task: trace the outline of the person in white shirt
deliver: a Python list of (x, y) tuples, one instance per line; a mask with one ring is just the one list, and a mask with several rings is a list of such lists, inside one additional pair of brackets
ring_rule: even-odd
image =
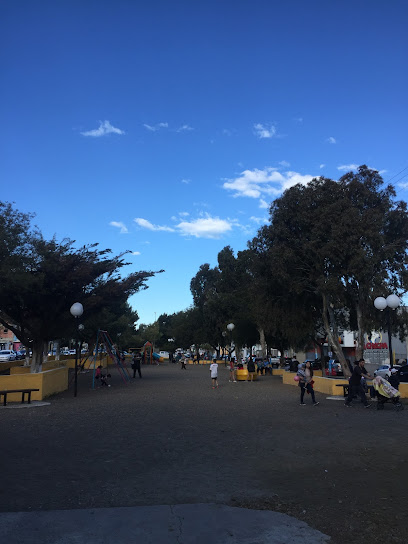
[(214, 360), (213, 358), (213, 362), (210, 366), (210, 373), (212, 381), (212, 388), (218, 388), (218, 383), (217, 379), (218, 375), (218, 365), (215, 358)]

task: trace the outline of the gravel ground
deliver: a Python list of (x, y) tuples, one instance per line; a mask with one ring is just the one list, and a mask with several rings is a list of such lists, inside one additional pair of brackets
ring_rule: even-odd
[(228, 383), (228, 370), (219, 366), (219, 389), (211, 389), (208, 366), (190, 366), (184, 371), (178, 365), (142, 366), (143, 377), (124, 386), (116, 372), (112, 370), (112, 387), (90, 391), (91, 374), (79, 375), (79, 396), (74, 400), (71, 390), (51, 398), (51, 405), (28, 410), (0, 410), (1, 434), (0, 462), (1, 476), (0, 511), (17, 511), (213, 502), (249, 508), (274, 510), (292, 515), (331, 536), (334, 544), (375, 543), (380, 542), (405, 543), (408, 524), (405, 509), (408, 500), (407, 479), (403, 471), (408, 451), (408, 409), (396, 414), (388, 404), (383, 412), (377, 412), (374, 406), (367, 410), (358, 404), (347, 410), (341, 401), (328, 401), (323, 394), (317, 394), (320, 405), (315, 408), (307, 398), (307, 406), (299, 407), (298, 388), (282, 385), (280, 377), (265, 376), (253, 383)]

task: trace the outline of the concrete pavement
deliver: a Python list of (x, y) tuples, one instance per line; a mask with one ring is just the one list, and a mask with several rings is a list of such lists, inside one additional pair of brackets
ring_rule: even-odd
[(168, 505), (72, 510), (17, 512), (0, 513), (0, 542), (11, 544), (179, 544), (323, 544), (329, 541), (329, 537), (310, 527), (305, 523), (287, 515), (275, 512), (243, 509), (216, 504), (185, 504), (183, 505)]

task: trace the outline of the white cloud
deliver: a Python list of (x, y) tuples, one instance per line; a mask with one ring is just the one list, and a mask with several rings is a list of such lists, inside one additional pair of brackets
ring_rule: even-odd
[[(238, 227), (240, 226), (237, 220), (231, 219), (221, 219), (218, 217), (213, 217), (208, 214), (203, 214), (203, 216), (189, 221), (179, 219), (179, 223), (173, 227), (155, 225), (143, 218), (135, 218), (134, 220), (136, 224), (143, 228), (153, 231), (160, 231), (175, 232), (183, 236), (192, 236), (198, 238), (205, 238), (216, 239), (231, 231), (234, 226)], [(178, 215), (190, 215), (186, 212), (183, 212)], [(172, 217), (173, 221), (176, 218)]]
[(183, 178), (181, 181), (181, 183), (188, 184), (192, 181), (191, 180), (186, 178)]
[(179, 216), (184, 217), (186, 217), (190, 215), (189, 212), (179, 212)]
[(195, 129), (187, 124), (185, 124), (181, 126), (177, 129), (177, 132), (187, 132), (192, 131)]
[(168, 128), (168, 123), (166, 122), (161, 122), (154, 125), (144, 124), (143, 125), (146, 129), (152, 132), (155, 132), (161, 129), (162, 128)]
[(254, 123), (253, 130), (254, 128), (254, 133), (259, 139), (270, 138), (271, 138), (277, 135), (276, 132), (276, 128), (273, 124), (268, 125), (270, 126), (259, 123), (255, 124)]
[(327, 138), (327, 142), (331, 144), (336, 144), (336, 140), (335, 138), (331, 136), (332, 137)]
[(268, 219), (265, 217), (261, 217), (251, 216), (249, 220), (257, 224), (260, 224), (268, 222)]
[(354, 171), (358, 169), (359, 165), (355, 164), (349, 164), (347, 165), (341, 165), (336, 168), (340, 171)]
[[(353, 171), (357, 171), (360, 165), (354, 164), (350, 164), (346, 165), (341, 165), (336, 168), (340, 171), (347, 171), (345, 172)], [(372, 168), (374, 167), (367, 166), (368, 170), (379, 171), (377, 172), (381, 175), (387, 172), (387, 170), (379, 170), (376, 168)]]
[(269, 208), (269, 204), (263, 199), (261, 198), (259, 202), (259, 208), (263, 209), (267, 209)]
[(128, 230), (124, 223), (122, 222), (111, 221), (109, 224), (109, 225), (114, 227), (119, 228), (121, 233), (128, 233)]
[(100, 121), (100, 124), (98, 129), (94, 129), (89, 131), (82, 132), (80, 133), (84, 136), (99, 137), (112, 133), (113, 133), (122, 135), (126, 133), (122, 130), (111, 125), (109, 121), (105, 120), (106, 121)]
[(277, 196), (287, 189), (298, 183), (306, 184), (312, 180), (314, 176), (308, 175), (302, 175), (296, 172), (288, 171), (283, 174), (278, 172), (276, 168), (267, 167), (262, 170), (257, 169), (251, 170), (245, 170), (237, 177), (233, 179), (227, 179), (223, 185), (223, 189), (233, 191), (233, 197), (244, 196), (254, 198), (259, 198), (265, 195), (270, 195)]
[(323, 164), (320, 164), (319, 168), (321, 169), (325, 167), (327, 165)]
[(281, 160), (278, 164), (283, 167), (290, 167), (290, 163), (284, 160), (282, 162)]
[(208, 216), (206, 217), (197, 219), (190, 221), (183, 221), (178, 224), (177, 227), (182, 235), (187, 236), (193, 236), (197, 238), (218, 238), (222, 235), (232, 230), (234, 222), (214, 217)]
[(130, 253), (133, 254), (131, 255), (138, 256), (142, 254), (138, 251), (134, 251)]
[(137, 225), (143, 228), (153, 231), (161, 231), (174, 232), (173, 228), (167, 226), (163, 226), (155, 225), (143, 218), (135, 218), (134, 221)]

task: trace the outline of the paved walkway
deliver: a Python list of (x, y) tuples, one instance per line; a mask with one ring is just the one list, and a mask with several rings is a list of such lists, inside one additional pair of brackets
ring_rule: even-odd
[(129, 507), (56, 511), (4, 513), (0, 514), (0, 542), (11, 544), (126, 544), (135, 543), (150, 544), (323, 544), (329, 541), (329, 537), (311, 528), (305, 523), (287, 515), (275, 512), (243, 509), (213, 504), (188, 504), (171, 506)]

